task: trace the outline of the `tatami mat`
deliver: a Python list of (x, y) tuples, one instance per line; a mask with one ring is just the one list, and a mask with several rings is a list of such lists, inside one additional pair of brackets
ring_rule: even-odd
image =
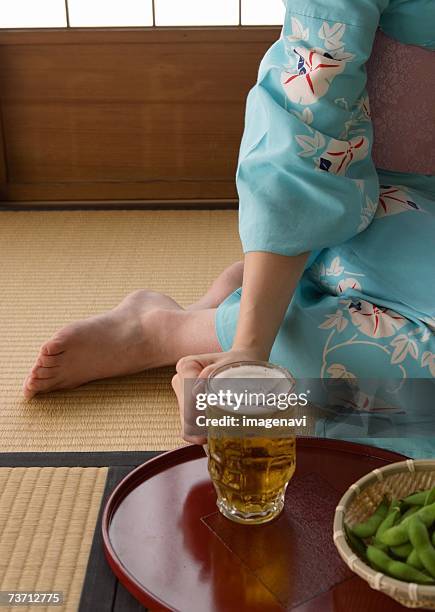
[(78, 212), (4, 212), (0, 214), (0, 364), (0, 451), (49, 451), (164, 450), (180, 445), (178, 412), (170, 386), (171, 369), (150, 372), (121, 379), (113, 379), (89, 384), (77, 390), (53, 394), (27, 403), (21, 399), (21, 383), (41, 344), (65, 323), (100, 312), (114, 306), (127, 294), (136, 289), (146, 287), (169, 294), (183, 305), (195, 301), (222, 270), (241, 256), (237, 230), (237, 213), (233, 211), (82, 211)]
[[(107, 468), (63, 468), (46, 467), (42, 468), (0, 468), (0, 591), (63, 591), (64, 606), (37, 606), (37, 610), (58, 610), (73, 611), (77, 610), (107, 474)], [(36, 609), (34, 605), (0, 608), (12, 612), (19, 609), (28, 611)]]

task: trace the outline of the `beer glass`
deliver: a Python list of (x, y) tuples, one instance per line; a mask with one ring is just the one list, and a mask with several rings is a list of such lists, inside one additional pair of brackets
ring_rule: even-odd
[[(279, 515), (284, 505), (285, 490), (295, 470), (296, 449), (294, 431), (286, 426), (277, 426), (270, 429), (248, 423), (273, 418), (284, 419), (292, 413), (292, 408), (285, 409), (265, 404), (264, 399), (266, 395), (290, 394), (296, 383), (288, 371), (267, 362), (235, 362), (218, 368), (212, 372), (206, 382), (207, 402), (207, 418), (220, 424), (208, 425), (208, 466), (210, 475), (217, 493), (217, 506), (224, 516), (236, 522), (258, 524), (267, 522)], [(236, 411), (229, 400), (211, 403), (211, 399), (219, 390), (225, 392), (229, 387), (234, 392), (243, 392), (247, 386), (249, 393), (257, 393), (260, 400), (256, 405), (248, 401), (241, 402)], [(237, 418), (239, 423), (236, 427), (230, 424), (231, 417)], [(242, 425), (245, 420), (249, 425)]]

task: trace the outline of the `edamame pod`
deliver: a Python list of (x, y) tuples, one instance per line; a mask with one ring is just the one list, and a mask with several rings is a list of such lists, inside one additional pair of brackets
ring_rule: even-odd
[(395, 555), (402, 558), (407, 558), (413, 550), (413, 546), (410, 542), (406, 542), (406, 543), (398, 546), (394, 546), (390, 547), (391, 552)]
[(359, 555), (362, 559), (366, 559), (366, 546), (362, 540), (352, 532), (352, 530), (345, 524), (345, 532), (349, 543), (353, 551)]
[(394, 578), (401, 580), (423, 584), (434, 584), (435, 580), (431, 577), (403, 562), (394, 560), (385, 553), (374, 546), (369, 545), (367, 548), (367, 557), (370, 562), (377, 569)]
[(417, 569), (422, 570), (424, 570), (424, 566), (421, 561), (416, 550), (413, 548), (411, 552), (408, 556), (406, 560), (406, 563)]
[(418, 516), (427, 528), (435, 521), (435, 503), (421, 508), (411, 516), (408, 516), (397, 525), (386, 530), (380, 537), (381, 541), (389, 546), (397, 546), (403, 544), (409, 540), (408, 528), (409, 522), (414, 516)]
[(400, 522), (401, 522), (410, 516), (411, 516), (420, 510), (422, 506), (414, 505), (415, 506), (411, 506), (401, 517)]
[(406, 497), (402, 500), (404, 504), (413, 506), (415, 505), (420, 506), (424, 505), (424, 504), (428, 491), (418, 491)]
[(422, 520), (426, 527), (430, 527), (435, 520), (435, 503), (422, 507), (416, 514), (417, 517), (418, 515), (421, 520)]
[(426, 526), (417, 513), (416, 515), (411, 518), (408, 526), (409, 538), (421, 562), (426, 570), (435, 578), (435, 550), (431, 542), (428, 530)]
[(390, 506), (390, 510), (384, 520), (382, 521), (377, 530), (374, 539), (374, 545), (383, 550), (387, 551), (388, 549), (387, 545), (382, 542), (380, 538), (384, 532), (395, 524), (397, 519), (400, 515), (400, 509), (396, 506), (392, 502)]
[(384, 497), (382, 501), (379, 505), (374, 513), (365, 521), (354, 526), (352, 530), (354, 534), (361, 538), (367, 538), (373, 536), (382, 522), (388, 514), (389, 505), (386, 497)]

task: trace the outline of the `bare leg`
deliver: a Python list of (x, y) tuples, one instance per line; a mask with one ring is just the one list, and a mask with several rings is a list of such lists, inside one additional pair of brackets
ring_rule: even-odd
[(194, 303), (187, 308), (189, 310), (195, 310), (207, 308), (215, 308), (224, 301), (224, 299), (237, 289), (242, 286), (243, 276), (243, 261), (238, 261), (225, 269), (213, 283), (205, 295), (201, 297), (198, 301)]
[(92, 380), (135, 373), (147, 369), (175, 364), (182, 356), (220, 351), (220, 347), (215, 332), (215, 307), (239, 285), (240, 274), (225, 271), (201, 300), (187, 309), (183, 308), (168, 296), (145, 290), (139, 290), (129, 295), (114, 309), (102, 314), (70, 324), (58, 331), (41, 348), (35, 364), (24, 382), (23, 390), (25, 397), (29, 399), (37, 393), (76, 387)]

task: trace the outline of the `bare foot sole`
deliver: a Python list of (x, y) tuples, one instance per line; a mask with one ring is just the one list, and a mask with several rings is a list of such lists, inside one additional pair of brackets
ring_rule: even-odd
[(114, 309), (102, 314), (70, 324), (56, 332), (52, 338), (42, 346), (35, 363), (24, 383), (23, 390), (25, 398), (29, 399), (38, 393), (73, 388), (93, 380), (135, 373), (150, 368), (168, 365), (169, 356), (165, 355), (163, 347), (167, 344), (159, 329), (165, 334), (165, 316), (175, 310), (183, 311), (179, 305), (168, 296), (145, 290), (139, 290), (129, 295)]

